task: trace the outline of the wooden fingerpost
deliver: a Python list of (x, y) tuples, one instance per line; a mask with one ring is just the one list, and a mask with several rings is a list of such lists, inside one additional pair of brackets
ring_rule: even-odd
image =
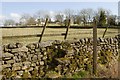
[(93, 32), (93, 74), (96, 75), (97, 67), (97, 24), (96, 26), (97, 22), (95, 18), (94, 17), (93, 23), (94, 21)]
[(46, 28), (46, 25), (48, 21), (48, 18), (46, 18), (45, 24), (44, 24), (42, 32), (40, 37), (39, 42), (41, 42), (44, 32)]
[(70, 19), (68, 19), (68, 24), (65, 35), (64, 40), (66, 40), (67, 39), (68, 31), (70, 27)]

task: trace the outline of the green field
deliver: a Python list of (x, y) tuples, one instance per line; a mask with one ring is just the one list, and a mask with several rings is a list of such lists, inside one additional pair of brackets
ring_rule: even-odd
[[(41, 34), (42, 28), (0, 28), (0, 30), (2, 38), (2, 44), (6, 44), (11, 43), (20, 42), (25, 44), (38, 42), (39, 38), (40, 37), (33, 37), (35, 36), (27, 37), (29, 36), (25, 37), (27, 35), (36, 35)], [(93, 31), (92, 30), (94, 29), (90, 28), (92, 29), (75, 29), (71, 28), (70, 27), (69, 32), (67, 39), (69, 40), (73, 40), (75, 38), (81, 39), (80, 38), (92, 37), (93, 33), (92, 35)], [(43, 36), (42, 41), (53, 40), (64, 40), (64, 36), (60, 36), (60, 34), (65, 33), (66, 29), (67, 28), (46, 28), (45, 33), (43, 34), (48, 35), (58, 34), (55, 36)], [(108, 29), (108, 30), (105, 37), (113, 37), (118, 34), (118, 29)], [(106, 29), (99, 28), (98, 30), (97, 28), (98, 36), (98, 37), (102, 37), (103, 33), (105, 30)], [(20, 37), (21, 36), (23, 37)]]

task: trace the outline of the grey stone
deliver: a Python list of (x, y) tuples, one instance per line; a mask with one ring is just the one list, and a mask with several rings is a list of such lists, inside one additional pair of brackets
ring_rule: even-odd
[(99, 41), (102, 42), (104, 42), (104, 39), (100, 37), (99, 36)]
[(32, 57), (32, 61), (35, 61), (36, 63), (37, 59), (37, 55), (35, 55)]
[(44, 55), (48, 55), (47, 54), (46, 50), (45, 52), (43, 52)]
[(1, 65), (5, 64), (4, 63), (4, 61), (1, 61)]
[(23, 78), (31, 78), (31, 75), (29, 71), (27, 70), (26, 69), (23, 73)]
[(47, 56), (45, 56), (41, 59), (46, 60), (47, 58)]
[(37, 60), (36, 65), (40, 66), (39, 65), (39, 62)]
[(35, 52), (40, 52), (40, 49), (35, 49)]
[(108, 40), (106, 39), (104, 39), (104, 42), (108, 44)]
[(15, 60), (9, 60), (5, 62), (8, 64), (10, 64), (15, 62)]
[(31, 54), (35, 54), (35, 50), (31, 50), (30, 54), (31, 52)]
[(24, 47), (20, 48), (12, 49), (11, 51), (12, 53), (23, 52), (27, 52), (28, 50), (28, 48)]
[(30, 62), (33, 56), (33, 54), (30, 54), (29, 53), (28, 58)]
[(23, 63), (21, 62), (17, 63), (15, 63), (14, 62), (13, 67), (22, 66), (23, 66)]
[(6, 64), (2, 65), (3, 70), (4, 68), (8, 68), (11, 67), (11, 64)]
[(38, 47), (39, 49), (39, 43), (33, 43), (33, 44), (37, 50)]
[(113, 38), (110, 38), (110, 44), (113, 44), (114, 42)]
[(16, 74), (15, 78), (23, 78), (21, 76), (17, 75)]
[(39, 66), (35, 66), (35, 69), (38, 70), (39, 70)]
[(83, 45), (85, 43), (84, 39), (80, 39), (80, 41)]
[(44, 61), (40, 61), (40, 65), (43, 66), (44, 65)]
[(68, 58), (56, 58), (57, 61), (62, 64), (69, 63), (70, 63), (70, 59)]
[(19, 48), (23, 47), (23, 44), (21, 43), (16, 43), (17, 48)]
[(44, 56), (42, 54), (40, 55), (38, 55), (38, 59), (40, 59)]
[(10, 43), (9, 45), (8, 43), (8, 48), (11, 49), (17, 48), (16, 44), (12, 43)]
[(27, 70), (29, 71), (33, 71), (33, 67), (31, 67)]
[(17, 70), (21, 70), (21, 67), (19, 66), (15, 67), (17, 66), (13, 67), (12, 66), (12, 70), (16, 71)]
[(14, 56), (13, 59), (16, 60), (19, 58), (16, 56)]
[(11, 52), (11, 49), (6, 48), (6, 45), (4, 48), (4, 52)]
[(29, 67), (25, 65), (23, 67), (22, 65), (22, 70), (27, 70)]
[(72, 50), (66, 50), (66, 53), (69, 54), (73, 54), (74, 52), (73, 48)]
[(31, 63), (31, 66), (34, 67), (36, 66), (36, 63)]
[(12, 48), (11, 53), (16, 53), (20, 51), (18, 48), (17, 49), (13, 49)]
[(6, 57), (1, 60), (8, 61), (6, 60), (11, 60), (11, 57)]
[(17, 72), (21, 77), (23, 75), (23, 71), (17, 71)]
[(31, 62), (27, 61), (25, 61), (24, 63), (23, 61), (23, 65), (28, 66), (30, 66)]
[(55, 40), (53, 43), (53, 44), (58, 45), (60, 45), (62, 41), (58, 40)]
[(25, 47), (32, 49), (35, 49), (35, 45), (33, 44), (29, 44)]
[(2, 57), (6, 58), (7, 57), (13, 57), (14, 55), (10, 53), (6, 52), (7, 53), (3, 53), (2, 56)]
[(52, 43), (50, 42), (41, 42), (43, 43), (39, 43), (39, 47), (42, 48), (47, 47), (52, 45)]
[(41, 51), (46, 51), (46, 49), (47, 48), (43, 47), (42, 46)]
[(85, 41), (84, 41), (87, 45), (88, 41), (88, 38), (84, 38)]

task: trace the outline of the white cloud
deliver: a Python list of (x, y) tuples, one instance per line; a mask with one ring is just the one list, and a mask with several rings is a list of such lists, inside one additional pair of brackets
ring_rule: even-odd
[(52, 21), (54, 21), (54, 19), (56, 14), (57, 13), (53, 11), (49, 11), (49, 15), (50, 15)]
[(1, 15), (0, 16), (0, 20), (6, 19), (5, 18), (5, 16)]
[(18, 22), (21, 17), (22, 16), (17, 13), (10, 13), (10, 17), (17, 22)]
[(15, 13), (11, 13), (10, 16), (13, 17), (17, 18), (21, 17), (19, 14)]
[(56, 13), (53, 11), (49, 11), (51, 17), (55, 16)]
[(0, 14), (0, 26), (3, 26), (4, 21), (6, 17), (6, 16)]

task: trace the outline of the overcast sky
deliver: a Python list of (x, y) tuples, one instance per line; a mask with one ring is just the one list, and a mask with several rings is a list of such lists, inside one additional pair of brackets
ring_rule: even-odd
[(49, 11), (51, 15), (54, 15), (55, 11), (64, 11), (64, 9), (68, 9), (79, 10), (86, 8), (92, 8), (93, 10), (97, 10), (98, 8), (102, 8), (107, 9), (112, 11), (112, 14), (117, 15), (118, 15), (118, 2), (4, 2), (0, 3), (1, 5), (2, 3), (2, 11), (1, 13), (3, 14), (0, 14), (0, 19), (13, 19), (17, 21), (18, 21), (22, 14), (26, 13), (33, 14), (37, 12), (39, 10), (45, 10)]

